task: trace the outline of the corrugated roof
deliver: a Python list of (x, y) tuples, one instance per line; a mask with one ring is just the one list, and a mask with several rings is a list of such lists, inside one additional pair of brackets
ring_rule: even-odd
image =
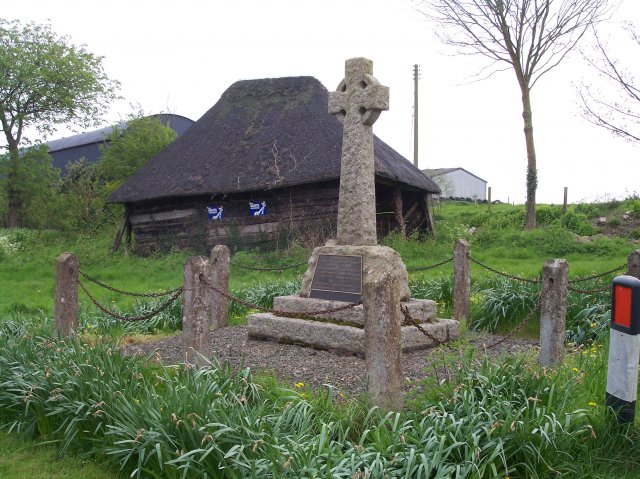
[[(122, 132), (128, 128), (127, 122), (122, 122), (115, 125), (109, 126), (96, 130), (82, 133), (60, 139), (47, 142), (45, 144), (48, 148), (50, 153), (85, 145), (104, 142), (111, 134), (115, 128)], [(171, 120), (179, 119), (188, 124), (192, 124), (193, 120), (180, 115), (164, 113), (150, 115), (158, 119), (164, 124), (171, 125), (178, 135), (188, 128), (183, 125), (177, 130)]]
[(459, 167), (453, 168), (447, 168), (425, 169), (421, 170), (424, 174), (431, 178), (435, 176), (439, 176), (448, 173), (458, 170), (463, 171), (472, 176), (486, 183), (488, 182), (483, 179), (463, 168)]
[(106, 127), (93, 131), (83, 133), (60, 139), (47, 142), (45, 144), (48, 148), (50, 152), (54, 152), (89, 144), (104, 142), (113, 131), (117, 127), (120, 131), (124, 131), (128, 126), (126, 122), (115, 125)]
[[(342, 144), (342, 126), (339, 120), (328, 113), (328, 90), (314, 77), (289, 77), (283, 78), (238, 81), (224, 92), (220, 100), (180, 137), (145, 165), (108, 198), (110, 202), (124, 203), (175, 197), (253, 191), (339, 179)], [(433, 193), (440, 193), (439, 187), (409, 161), (380, 139), (374, 136), (375, 169), (378, 176)]]

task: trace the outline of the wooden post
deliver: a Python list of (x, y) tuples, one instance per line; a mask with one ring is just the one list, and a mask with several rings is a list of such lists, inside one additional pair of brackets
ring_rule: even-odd
[[(211, 283), (214, 287), (227, 294), (228, 294), (229, 284), (230, 250), (226, 245), (216, 245), (211, 251), (210, 257), (211, 269)], [(221, 294), (215, 291), (210, 291), (209, 294), (212, 295), (212, 314), (209, 328), (213, 330), (226, 327), (228, 319), (228, 306), (229, 302), (227, 298)]]
[(69, 337), (74, 335), (78, 325), (78, 278), (79, 264), (76, 256), (71, 253), (64, 253), (57, 258), (56, 267), (55, 296), (55, 329), (56, 333), (63, 337)]
[(539, 362), (540, 366), (552, 366), (561, 364), (564, 356), (565, 328), (567, 304), (568, 264), (565, 259), (554, 259), (546, 261), (543, 267), (541, 290), (540, 345)]
[(492, 187), (489, 186), (488, 189), (488, 196), (487, 203), (489, 211), (491, 209), (492, 197)]
[(403, 402), (402, 392), (401, 343), (400, 278), (396, 271), (388, 268), (383, 271), (373, 272), (370, 278), (363, 284), (363, 306), (365, 318), (365, 354), (368, 383), (368, 392), (374, 404), (384, 410), (401, 411)]
[(406, 238), (406, 230), (404, 221), (403, 210), (403, 205), (402, 192), (400, 188), (394, 188), (393, 192), (394, 198), (394, 214), (395, 220), (397, 227), (398, 232), (401, 234), (402, 238)]
[(564, 194), (563, 207), (563, 211), (565, 211), (567, 210), (568, 202), (568, 187), (564, 187)]
[(636, 250), (628, 255), (627, 260), (627, 272), (626, 274), (640, 279), (640, 250)]
[(209, 259), (203, 256), (197, 256), (188, 258), (184, 270), (183, 313), (183, 339), (185, 362), (199, 365), (204, 362), (198, 353), (207, 356), (206, 342), (212, 311), (212, 304), (213, 294), (206, 282), (211, 282), (211, 269)]
[(464, 322), (468, 323), (470, 320), (470, 284), (469, 245), (467, 241), (460, 239), (456, 241), (454, 252), (454, 319), (460, 322)]
[(425, 218), (427, 223), (426, 226), (426, 231), (433, 236), (435, 236), (435, 227), (433, 218), (432, 209), (431, 195), (428, 193), (423, 193), (421, 205), (424, 210)]

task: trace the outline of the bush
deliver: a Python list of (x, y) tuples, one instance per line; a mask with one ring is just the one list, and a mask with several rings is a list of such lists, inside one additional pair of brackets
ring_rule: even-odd
[(561, 219), (561, 224), (566, 227), (570, 231), (581, 236), (589, 236), (594, 235), (597, 231), (595, 227), (589, 223), (587, 216), (583, 213), (567, 212)]
[(586, 215), (589, 218), (595, 218), (600, 216), (600, 208), (598, 204), (590, 203), (580, 203), (575, 206), (575, 212)]
[(563, 208), (559, 206), (553, 206), (539, 205), (536, 210), (536, 221), (538, 226), (545, 226), (550, 224), (554, 221), (562, 217), (564, 213)]

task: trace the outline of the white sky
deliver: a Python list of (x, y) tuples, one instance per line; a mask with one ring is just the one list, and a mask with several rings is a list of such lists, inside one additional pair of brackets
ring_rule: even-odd
[[(67, 35), (77, 44), (86, 44), (89, 51), (104, 56), (107, 75), (121, 82), (124, 100), (115, 104), (105, 122), (113, 123), (131, 113), (130, 103), (139, 104), (146, 113), (171, 112), (198, 120), (233, 82), (244, 79), (306, 75), (317, 77), (329, 90), (334, 90), (344, 74), (344, 59), (362, 55), (374, 61), (374, 76), (391, 90), (390, 111), (382, 113), (373, 131), (412, 162), (413, 63), (421, 66), (419, 116), (420, 168), (462, 167), (488, 181), (494, 199), (522, 203), (525, 198), (526, 157), (519, 91), (514, 74), (510, 70), (476, 83), (472, 78), (484, 64), (480, 58), (456, 56), (434, 36), (432, 27), (408, 0), (181, 0), (113, 0), (106, 2), (67, 0), (22, 0), (3, 4), (1, 16), (6, 19), (50, 21), (56, 33)], [(569, 202), (588, 201), (640, 192), (640, 146), (631, 145), (580, 118), (577, 93), (572, 85), (591, 75), (577, 53), (542, 78), (532, 91), (534, 132), (538, 162), (538, 203), (562, 203), (564, 186), (569, 187)], [(626, 0), (616, 13), (613, 21), (634, 20), (640, 25), (640, 1)], [(628, 67), (636, 67), (638, 50), (617, 52)], [(49, 140), (69, 135), (62, 129)], [(619, 33), (618, 23), (608, 29)]]

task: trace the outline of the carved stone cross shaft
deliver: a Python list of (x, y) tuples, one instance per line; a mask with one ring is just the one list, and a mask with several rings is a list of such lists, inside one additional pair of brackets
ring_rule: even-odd
[(377, 245), (376, 228), (375, 178), (373, 139), (372, 126), (382, 111), (389, 109), (389, 88), (381, 85), (372, 75), (373, 71), (373, 61), (363, 58), (353, 58), (345, 61), (345, 78), (340, 82), (337, 91), (329, 93), (329, 113), (337, 116), (343, 122), (343, 139), (337, 232), (337, 243), (341, 245)]

